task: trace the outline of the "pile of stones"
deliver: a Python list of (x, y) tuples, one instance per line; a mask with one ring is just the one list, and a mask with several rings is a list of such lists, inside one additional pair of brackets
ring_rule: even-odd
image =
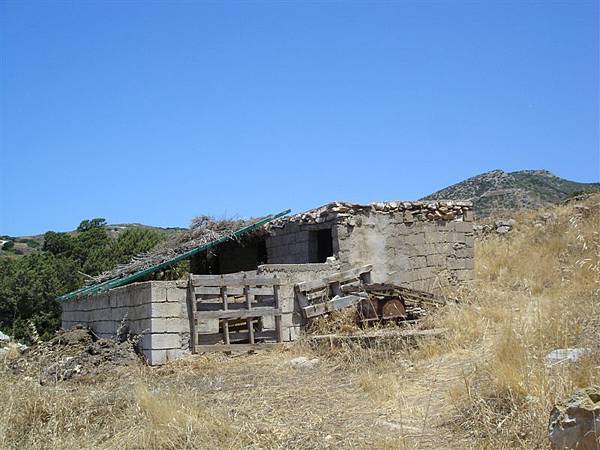
[(368, 215), (373, 212), (387, 214), (403, 214), (406, 222), (433, 220), (457, 220), (472, 221), (473, 204), (468, 201), (391, 201), (389, 202), (380, 202), (363, 205), (346, 202), (333, 202), (312, 210), (273, 222), (272, 227), (279, 228), (290, 222), (302, 224), (314, 224), (335, 221), (342, 221), (346, 218), (357, 215)]

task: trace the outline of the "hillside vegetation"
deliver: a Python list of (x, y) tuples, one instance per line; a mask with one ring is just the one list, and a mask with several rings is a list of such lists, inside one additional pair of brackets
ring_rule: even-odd
[(117, 264), (128, 262), (132, 256), (151, 249), (167, 237), (164, 233), (148, 228), (136, 227), (128, 227), (117, 234), (111, 233), (111, 228), (106, 225), (103, 218), (82, 221), (76, 232), (68, 233), (46, 232), (36, 251), (19, 257), (12, 255), (0, 255), (0, 330), (18, 339), (28, 340), (31, 321), (44, 339), (51, 337), (60, 325), (60, 306), (56, 300), (58, 296), (83, 286), (85, 278), (112, 268)]
[[(503, 449), (549, 449), (546, 428), (553, 402), (568, 396), (575, 388), (600, 381), (600, 195), (578, 202), (540, 211), (523, 212), (515, 216), (517, 224), (508, 235), (490, 235), (475, 242), (477, 282), (452, 293), (461, 303), (443, 308), (430, 317), (429, 325), (448, 329), (444, 338), (421, 341), (416, 347), (388, 341), (370, 348), (314, 348), (301, 341), (285, 349), (232, 357), (216, 354), (196, 356), (155, 369), (140, 365), (110, 369), (102, 375), (40, 385), (34, 371), (27, 376), (17, 375), (6, 368), (0, 377), (0, 445), (6, 448), (210, 448), (256, 448)], [(575, 363), (546, 364), (545, 355), (553, 349), (584, 346), (592, 351)], [(291, 360), (303, 355), (311, 364), (294, 366)]]
[(504, 210), (535, 209), (556, 204), (579, 193), (592, 192), (600, 192), (600, 183), (580, 183), (560, 178), (545, 170), (527, 170), (508, 173), (500, 170), (496, 170), (478, 175), (440, 190), (424, 198), (428, 200), (470, 200), (474, 202), (474, 206), (477, 217), (484, 217)]

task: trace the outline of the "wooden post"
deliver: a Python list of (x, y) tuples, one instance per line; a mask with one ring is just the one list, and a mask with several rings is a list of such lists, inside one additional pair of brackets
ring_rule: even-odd
[[(283, 336), (282, 323), (281, 310), (274, 317), (276, 330), (276, 338), (278, 343), (283, 342)], [(273, 285), (275, 308), (278, 310), (280, 310), (279, 287), (278, 283)], [(276, 282), (277, 283), (276, 277), (274, 277)]]
[[(223, 321), (223, 332), (225, 346), (230, 344), (229, 328), (228, 319), (224, 318)], [(227, 311), (228, 309), (227, 291), (227, 287), (222, 285), (221, 290), (221, 295), (223, 303), (223, 310)]]
[(189, 322), (190, 326), (190, 343), (192, 355), (196, 353), (197, 339), (196, 321), (197, 301), (191, 275), (188, 282), (188, 289), (187, 293), (188, 297), (190, 318)]
[[(254, 339), (253, 318), (249, 316), (246, 320), (248, 329), (249, 341), (250, 344), (254, 344)], [(249, 292), (249, 286), (245, 284), (244, 289), (244, 293), (246, 300), (246, 305), (249, 312), (252, 309), (251, 300)]]

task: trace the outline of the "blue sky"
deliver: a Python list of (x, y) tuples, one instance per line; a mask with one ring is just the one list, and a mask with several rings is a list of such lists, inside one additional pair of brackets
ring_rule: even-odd
[(11, 2), (0, 2), (0, 234), (18, 235), (74, 229), (83, 218), (104, 217), (111, 223), (138, 222), (163, 226), (187, 226), (193, 216), (204, 213), (219, 216), (256, 216), (289, 208), (300, 211), (334, 200), (369, 201), (417, 198), (478, 173), (499, 168), (507, 171), (544, 168), (566, 178), (586, 182), (599, 181), (599, 119), (598, 2), (580, 0), (567, 2), (533, 1), (241, 2)]

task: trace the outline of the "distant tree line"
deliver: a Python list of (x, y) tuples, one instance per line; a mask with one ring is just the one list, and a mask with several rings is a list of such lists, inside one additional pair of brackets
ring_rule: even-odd
[(83, 286), (86, 275), (94, 276), (113, 268), (119, 263), (126, 263), (136, 254), (149, 250), (165, 239), (165, 235), (159, 231), (140, 227), (131, 227), (122, 232), (115, 238), (111, 237), (106, 228), (106, 221), (102, 217), (80, 222), (76, 233), (64, 233), (49, 231), (45, 233), (43, 247), (32, 254), (16, 258), (5, 256), (0, 257), (0, 330), (18, 339), (28, 340), (29, 334), (28, 321), (32, 321), (42, 338), (49, 338), (60, 326), (60, 304), (56, 301), (56, 297)]

